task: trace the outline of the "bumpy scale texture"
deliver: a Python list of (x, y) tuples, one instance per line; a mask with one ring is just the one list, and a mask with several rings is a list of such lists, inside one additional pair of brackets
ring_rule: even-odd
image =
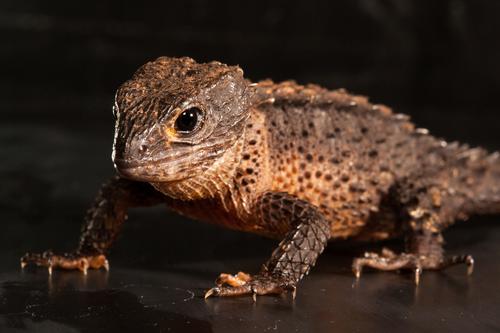
[[(364, 266), (385, 270), (412, 269), (417, 282), (423, 269), (439, 269), (459, 263), (466, 263), (472, 272), (473, 258), (468, 255), (445, 256), (441, 231), (457, 220), (463, 220), (474, 213), (500, 213), (500, 161), (498, 153), (490, 154), (483, 149), (437, 139), (424, 130), (416, 128), (405, 115), (393, 113), (387, 106), (370, 104), (365, 97), (352, 95), (341, 89), (332, 91), (313, 85), (302, 86), (290, 81), (275, 83), (269, 80), (255, 83), (246, 80), (240, 68), (215, 62), (200, 64), (189, 58), (169, 58), (163, 57), (145, 65), (117, 91), (114, 112), (116, 120), (113, 159), (118, 175), (104, 186), (86, 217), (80, 245), (74, 253), (58, 255), (51, 252), (40, 254), (29, 253), (21, 259), (21, 263), (86, 271), (90, 268), (109, 267), (105, 254), (116, 237), (130, 207), (165, 203), (170, 208), (186, 216), (235, 229), (280, 239), (281, 242), (258, 274), (221, 274), (206, 296), (223, 296), (277, 294), (290, 290), (295, 293), (297, 283), (309, 272), (330, 239), (380, 240), (398, 237), (405, 238), (406, 252), (398, 254), (384, 248), (380, 254), (368, 253), (352, 262), (354, 273), (359, 277)], [(178, 123), (181, 115), (194, 110), (199, 118), (194, 119), (192, 130), (179, 130)]]

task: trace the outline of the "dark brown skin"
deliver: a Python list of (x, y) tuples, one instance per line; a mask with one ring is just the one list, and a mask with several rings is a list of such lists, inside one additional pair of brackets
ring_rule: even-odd
[(129, 207), (166, 203), (168, 207), (186, 216), (236, 229), (282, 240), (259, 274), (220, 274), (216, 287), (209, 290), (205, 296), (261, 295), (295, 291), (297, 283), (310, 271), (329, 240), (350, 238), (358, 240), (381, 240), (403, 236), (407, 245), (406, 253), (397, 254), (385, 248), (381, 254), (367, 253), (353, 262), (354, 273), (359, 277), (364, 266), (385, 270), (412, 269), (417, 282), (423, 269), (440, 269), (459, 263), (466, 263), (472, 272), (473, 258), (467, 255), (445, 256), (441, 231), (457, 221), (477, 213), (500, 213), (500, 159), (498, 153), (490, 154), (482, 149), (436, 139), (422, 129), (416, 129), (407, 116), (395, 114), (386, 106), (370, 104), (365, 97), (351, 95), (342, 90), (330, 91), (314, 85), (302, 86), (290, 81), (279, 83), (265, 81), (254, 84), (244, 79), (242, 69), (215, 62), (200, 64), (189, 58), (169, 58), (163, 57), (145, 65), (117, 91), (114, 112), (116, 120), (113, 159), (118, 175), (104, 186), (86, 217), (80, 245), (73, 254), (28, 254), (21, 259), (22, 265), (33, 263), (43, 266), (86, 271), (90, 268), (109, 267), (105, 255), (119, 231)]

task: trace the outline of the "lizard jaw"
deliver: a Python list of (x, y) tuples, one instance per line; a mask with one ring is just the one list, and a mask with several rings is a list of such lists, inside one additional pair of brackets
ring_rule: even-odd
[(119, 175), (124, 178), (136, 181), (147, 182), (175, 182), (184, 180), (190, 178), (189, 171), (182, 168), (172, 168), (171, 163), (169, 163), (168, 167), (161, 161), (155, 161), (148, 163), (144, 163), (140, 164), (136, 163), (131, 163), (125, 160), (116, 159), (114, 162), (114, 166)]

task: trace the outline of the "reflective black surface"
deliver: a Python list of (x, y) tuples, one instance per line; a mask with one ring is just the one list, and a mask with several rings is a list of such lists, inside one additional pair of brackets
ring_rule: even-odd
[(249, 298), (203, 300), (202, 295), (220, 272), (257, 271), (277, 242), (202, 224), (172, 214), (162, 207), (132, 210), (122, 235), (110, 254), (111, 272), (92, 271), (85, 277), (75, 272), (56, 271), (51, 278), (44, 269), (19, 268), (19, 257), (27, 251), (70, 250), (76, 246), (82, 218), (102, 182), (113, 174), (110, 158), (113, 129), (111, 109), (115, 89), (143, 63), (159, 56), (190, 56), (201, 61), (216, 60), (241, 65), (250, 79), (295, 79), (302, 83), (315, 82), (330, 88), (343, 87), (411, 115), (416, 122), (438, 136), (499, 150), (500, 42), (500, 2), (488, 0), (443, 0), (233, 1), (208, 1), (202, 0), (135, 2), (108, 0), (78, 2), (68, 1), (5, 0), (0, 3), (0, 262), (0, 332), (293, 332), (442, 332), (500, 332), (500, 216), (474, 217), (445, 233), (449, 253), (471, 253), (476, 259), (476, 272), (467, 278), (464, 266), (441, 272), (425, 272), (420, 286), (416, 289), (410, 275), (368, 272), (356, 283), (350, 271), (351, 258), (384, 245), (399, 247), (399, 242), (372, 245), (343, 243), (330, 245), (309, 277), (300, 284), (295, 302), (289, 297), (259, 297), (256, 304)]

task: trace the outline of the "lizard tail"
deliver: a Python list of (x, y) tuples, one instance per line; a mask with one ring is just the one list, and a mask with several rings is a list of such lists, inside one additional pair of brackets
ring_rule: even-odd
[(461, 151), (458, 156), (461, 163), (460, 171), (454, 171), (460, 173), (459, 178), (460, 182), (457, 187), (461, 193), (466, 194), (467, 198), (466, 211), (470, 214), (500, 214), (500, 153), (496, 152), (492, 154), (481, 148), (475, 148), (471, 149), (467, 148)]

